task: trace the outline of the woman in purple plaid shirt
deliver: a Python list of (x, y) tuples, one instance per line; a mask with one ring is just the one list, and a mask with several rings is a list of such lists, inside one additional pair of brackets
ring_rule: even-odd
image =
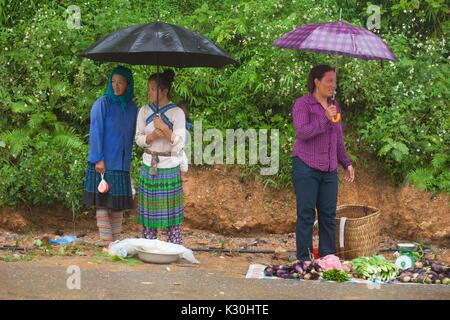
[(296, 139), (292, 155), (293, 159), (293, 167), (292, 176), (296, 194), (297, 206), (297, 215), (296, 234), (297, 256), (298, 260), (309, 260), (312, 253), (312, 238), (316, 207), (318, 212), (319, 232), (319, 257), (336, 253), (335, 237), (336, 233), (336, 225), (335, 221), (338, 189), (337, 164), (341, 164), (346, 172), (345, 180), (350, 182), (354, 181), (354, 170), (345, 148), (340, 120), (341, 116), (338, 103), (332, 99), (336, 86), (336, 76), (335, 69), (327, 65), (318, 65), (311, 69), (308, 81), (308, 94), (297, 99), (292, 109), (292, 115), (296, 133)]

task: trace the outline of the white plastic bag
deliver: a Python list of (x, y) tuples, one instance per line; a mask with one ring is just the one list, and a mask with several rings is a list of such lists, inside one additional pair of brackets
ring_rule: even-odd
[(114, 242), (109, 245), (109, 254), (113, 256), (117, 255), (123, 257), (131, 257), (137, 254), (137, 249), (141, 248), (147, 251), (155, 253), (176, 254), (180, 254), (180, 257), (192, 263), (199, 264), (199, 262), (194, 256), (192, 250), (189, 249), (181, 245), (166, 242), (155, 239), (156, 240), (144, 239), (124, 239), (126, 240), (118, 241), (120, 240)]

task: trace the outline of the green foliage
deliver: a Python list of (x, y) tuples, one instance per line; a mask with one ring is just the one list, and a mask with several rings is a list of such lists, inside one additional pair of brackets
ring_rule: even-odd
[[(290, 186), (291, 152), (295, 137), (290, 111), (296, 98), (306, 93), (306, 79), (311, 66), (320, 63), (334, 64), (334, 57), (330, 56), (276, 48), (271, 44), (283, 34), (303, 24), (338, 20), (338, 2), (342, 2), (343, 19), (363, 27), (368, 16), (366, 3), (358, 1), (251, 0), (247, 1), (226, 0), (222, 1), (178, 0), (161, 1), (159, 5), (146, 1), (118, 1), (92, 0), (79, 4), (82, 20), (80, 29), (68, 29), (66, 8), (74, 3), (70, 1), (30, 1), (15, 2), (0, 0), (0, 75), (0, 164), (0, 205), (44, 205), (59, 202), (70, 208), (81, 208), (82, 184), (87, 153), (89, 114), (92, 104), (104, 91), (108, 73), (115, 64), (111, 63), (100, 64), (76, 56), (107, 33), (132, 24), (150, 22), (156, 19), (159, 8), (162, 21), (181, 25), (205, 35), (226, 50), (239, 62), (239, 66), (230, 66), (223, 69), (197, 68), (177, 70), (173, 101), (185, 100), (189, 105), (192, 119), (203, 121), (203, 128), (234, 129), (280, 129), (280, 170), (276, 176), (262, 177), (266, 187)], [(416, 1), (403, 0), (399, 2), (380, 1), (382, 29), (378, 31), (398, 57), (398, 61), (381, 66), (376, 62), (342, 58), (338, 60), (338, 96), (343, 112), (348, 152), (354, 161), (360, 153), (373, 153), (398, 182), (406, 180), (425, 190), (450, 192), (449, 161), (450, 132), (448, 44), (447, 4), (442, 0)], [(156, 69), (151, 66), (132, 66), (135, 78), (136, 101), (140, 106), (147, 102), (146, 78)], [(246, 165), (243, 171), (248, 175), (258, 174), (258, 166)], [(139, 152), (135, 152), (133, 175), (137, 173)]]

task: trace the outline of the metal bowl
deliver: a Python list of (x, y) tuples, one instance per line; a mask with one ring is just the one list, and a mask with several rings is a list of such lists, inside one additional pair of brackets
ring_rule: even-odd
[(138, 254), (139, 258), (140, 259), (145, 262), (159, 264), (167, 264), (175, 262), (180, 258), (179, 254), (173, 254), (159, 253), (146, 251), (142, 249), (137, 249)]

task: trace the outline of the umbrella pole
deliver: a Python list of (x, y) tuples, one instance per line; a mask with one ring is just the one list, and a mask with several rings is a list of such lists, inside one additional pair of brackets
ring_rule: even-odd
[[(337, 82), (338, 66), (338, 55), (336, 52), (335, 59), (335, 66), (336, 82)], [(333, 95), (333, 100), (335, 100), (335, 96), (336, 90), (334, 90)], [(336, 84), (337, 86), (337, 83)]]
[(159, 117), (159, 64), (158, 57), (159, 59), (159, 55), (158, 53), (156, 54), (157, 60), (156, 58), (157, 62), (157, 88), (156, 86), (157, 92), (157, 100), (156, 102), (157, 114)]

